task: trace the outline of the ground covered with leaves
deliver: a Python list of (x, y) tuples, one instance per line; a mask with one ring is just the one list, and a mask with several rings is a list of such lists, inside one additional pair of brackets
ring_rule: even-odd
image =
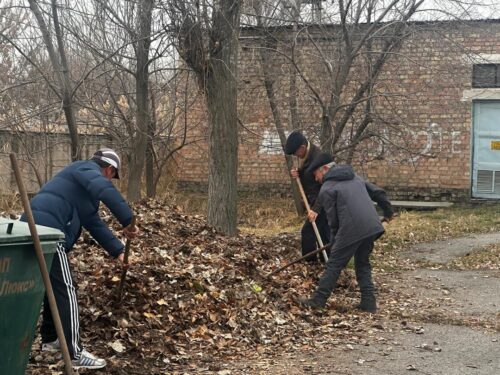
[[(359, 296), (352, 269), (343, 273), (338, 288), (327, 309), (317, 312), (302, 309), (295, 301), (296, 296), (311, 294), (323, 269), (322, 265), (298, 264), (268, 279), (266, 274), (299, 256), (299, 235), (297, 231), (261, 237), (248, 233), (231, 238), (224, 237), (208, 226), (203, 216), (186, 214), (182, 209), (149, 199), (134, 207), (142, 235), (132, 243), (134, 264), (128, 272), (124, 295), (121, 303), (116, 299), (120, 273), (119, 263), (107, 257), (104, 251), (86, 236), (71, 253), (71, 261), (79, 289), (83, 344), (92, 352), (108, 360), (108, 367), (92, 372), (98, 374), (193, 374), (197, 373), (232, 374), (238, 373), (226, 367), (230, 362), (270, 358), (277, 354), (290, 353), (340, 345), (361, 344), (383, 332), (385, 319), (407, 319), (418, 315), (419, 311), (440, 310), (447, 303), (446, 297), (427, 299), (417, 298), (405, 287), (399, 275), (402, 270), (410, 270), (418, 266), (415, 261), (397, 256), (399, 251), (412, 243), (467, 232), (497, 230), (499, 225), (493, 216), (483, 217), (484, 223), (479, 228), (477, 216), (468, 218), (458, 213), (456, 221), (448, 214), (438, 229), (432, 217), (404, 215), (388, 228), (388, 232), (377, 244), (375, 252), (375, 279), (378, 289), (381, 312), (374, 315), (357, 312), (354, 308)], [(27, 374), (60, 374), (63, 368), (61, 359), (40, 352), (38, 338), (34, 345)], [(103, 212), (106, 222), (119, 229), (109, 214)], [(408, 324), (405, 329), (418, 331), (421, 327)], [(496, 329), (487, 321), (481, 323), (483, 327)]]

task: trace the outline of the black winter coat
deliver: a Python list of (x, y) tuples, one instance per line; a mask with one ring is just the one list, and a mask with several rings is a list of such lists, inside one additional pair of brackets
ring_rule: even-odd
[(321, 188), (321, 184), (315, 180), (314, 175), (312, 171), (308, 171), (308, 168), (313, 160), (320, 154), (321, 154), (321, 150), (314, 144), (310, 143), (310, 147), (309, 152), (306, 157), (303, 164), (298, 170), (303, 189), (306, 196), (309, 204), (312, 210), (319, 213), (321, 209), (317, 203), (317, 199), (319, 192)]

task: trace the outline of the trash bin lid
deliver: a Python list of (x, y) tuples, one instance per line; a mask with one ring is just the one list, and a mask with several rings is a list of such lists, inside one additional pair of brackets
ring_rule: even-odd
[[(28, 223), (0, 217), (0, 244), (27, 242), (32, 242), (31, 234), (29, 228)], [(54, 240), (59, 240), (65, 237), (64, 233), (59, 230), (39, 225), (36, 225), (38, 236), (41, 241)], [(10, 234), (7, 233), (10, 224), (12, 224), (12, 229)]]

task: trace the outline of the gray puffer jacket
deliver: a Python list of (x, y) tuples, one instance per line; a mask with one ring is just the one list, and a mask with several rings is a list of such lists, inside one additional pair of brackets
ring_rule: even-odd
[(384, 233), (384, 229), (377, 212), (372, 201), (374, 198), (384, 211), (384, 216), (392, 217), (392, 207), (383, 190), (372, 184), (366, 182), (360, 177), (355, 174), (351, 166), (347, 165), (334, 165), (324, 176), (323, 184), (318, 197), (321, 205), (325, 210), (331, 231), (332, 247), (339, 249), (372, 236), (378, 237)]

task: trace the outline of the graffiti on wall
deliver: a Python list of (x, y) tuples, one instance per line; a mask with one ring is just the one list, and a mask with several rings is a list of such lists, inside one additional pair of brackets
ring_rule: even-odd
[[(388, 152), (387, 145), (382, 142), (378, 144), (376, 153), (383, 154), (385, 159), (400, 162), (405, 161), (411, 163), (417, 163), (421, 158), (437, 157), (443, 153), (450, 154), (459, 154), (465, 151), (465, 146), (462, 140), (462, 132), (458, 131), (445, 129), (436, 122), (431, 122), (425, 129), (415, 130), (408, 126), (402, 127), (404, 133), (401, 139), (405, 139), (407, 143), (399, 145), (391, 139), (386, 129), (383, 130), (383, 135), (379, 138), (390, 141), (395, 147), (399, 147), (406, 152)], [(265, 130), (262, 136), (259, 146), (259, 154), (264, 155), (281, 155), (283, 151), (278, 133), (274, 130)], [(289, 131), (285, 133), (288, 135)]]
[(445, 153), (450, 154), (458, 154), (463, 152), (464, 150), (461, 138), (462, 131), (445, 131), (438, 123), (433, 122), (428, 125), (427, 129), (423, 129), (415, 132), (410, 131), (412, 142), (415, 147), (411, 149), (412, 155), (409, 160), (413, 163), (417, 162), (423, 157), (437, 157), (441, 154)]
[[(259, 146), (258, 154), (269, 155), (278, 155), (283, 154), (283, 148), (277, 131), (273, 130), (264, 130)], [(286, 137), (291, 132), (285, 131)]]

